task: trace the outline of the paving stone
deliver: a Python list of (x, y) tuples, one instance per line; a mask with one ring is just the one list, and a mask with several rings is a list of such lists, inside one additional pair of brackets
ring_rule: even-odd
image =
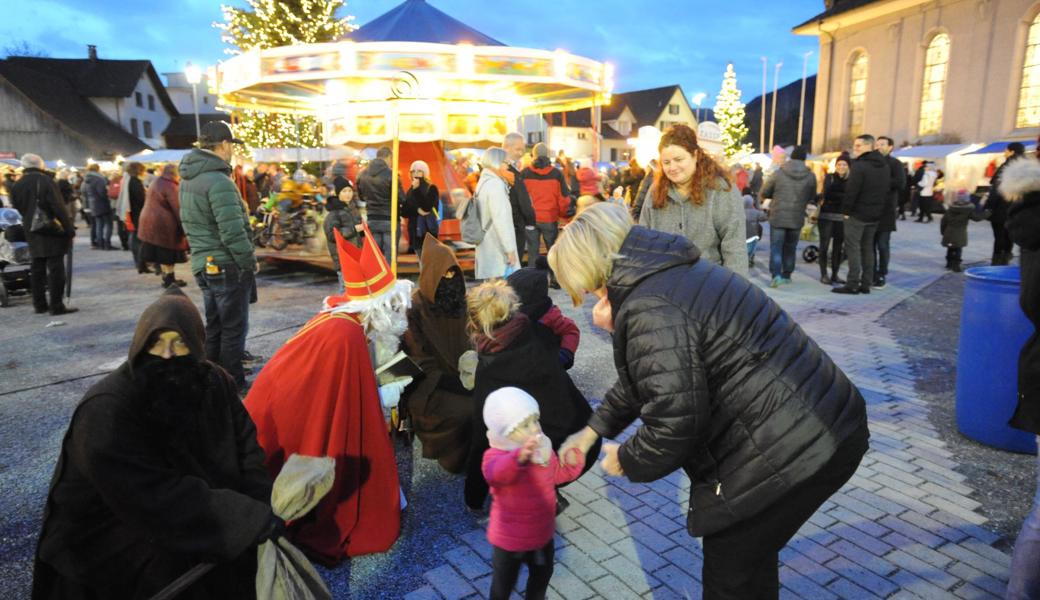
[[(834, 593), (844, 600), (872, 600), (882, 598), (868, 591), (863, 587), (843, 577), (839, 577), (826, 586), (828, 590)], [(865, 583), (861, 581), (860, 584)]]
[(829, 531), (880, 557), (888, 553), (893, 548), (889, 544), (871, 536), (850, 525), (844, 523), (831, 528)]
[(1002, 598), (1006, 595), (1006, 583), (998, 580), (990, 575), (962, 562), (956, 562), (947, 569), (951, 574), (967, 582)]
[(796, 594), (796, 597), (806, 600), (830, 600), (838, 598), (836, 594), (817, 584), (810, 579), (785, 566), (780, 567), (780, 580), (782, 584)]
[(615, 576), (608, 575), (592, 581), (590, 585), (596, 592), (600, 598), (605, 598), (623, 600), (637, 599), (642, 597), (636, 593)]
[(608, 545), (626, 537), (628, 534), (617, 527), (613, 525), (597, 513), (591, 512), (574, 519), (579, 523)]
[(884, 557), (886, 560), (898, 566), (902, 570), (907, 571), (931, 583), (948, 590), (958, 583), (958, 579), (948, 573), (942, 568), (928, 563), (898, 548)]
[(892, 530), (908, 538), (932, 548), (936, 548), (944, 543), (944, 540), (939, 536), (910, 523), (903, 519), (895, 516), (890, 515), (883, 518), (880, 523)]
[(424, 586), (421, 588), (409, 593), (404, 596), (404, 600), (441, 600), (442, 596), (431, 586)]
[(447, 600), (459, 600), (475, 592), (474, 588), (449, 565), (443, 565), (425, 573), (424, 578)]
[(959, 516), (951, 514), (942, 510), (938, 510), (933, 512), (928, 516), (947, 525), (958, 529), (969, 536), (981, 540), (986, 543), (992, 544), (999, 540), (1000, 536), (993, 532), (980, 527), (974, 523), (968, 522)]
[(960, 598), (968, 600), (999, 600), (1002, 598), (989, 593), (969, 583), (966, 583), (953, 591)]
[(998, 579), (1006, 581), (1009, 576), (1009, 567), (1004, 563), (999, 563), (982, 556), (960, 545), (952, 544), (947, 544), (939, 548), (939, 551), (948, 556), (971, 566)]
[(485, 560), (490, 561), (492, 556), (492, 547), (488, 541), (486, 532), (482, 529), (468, 532), (460, 536), (463, 541), (480, 556)]
[(550, 582), (550, 586), (566, 600), (583, 600), (596, 596), (594, 590), (587, 585), (583, 580), (571, 572), (565, 565), (557, 564), (554, 569), (554, 573)]
[(578, 548), (593, 560), (599, 562), (607, 559), (616, 554), (612, 547), (603, 543), (602, 541), (587, 530), (582, 527), (567, 534), (567, 539), (570, 543)]
[(689, 550), (680, 546), (678, 546), (664, 553), (662, 556), (672, 564), (685, 571), (696, 579), (700, 580), (703, 567), (703, 559)]
[(594, 560), (576, 546), (572, 544), (556, 552), (556, 560), (565, 565), (573, 572), (578, 574), (587, 581), (596, 579), (607, 574), (607, 571), (603, 569), (600, 562)]
[(609, 573), (621, 579), (630, 588), (638, 594), (642, 594), (657, 586), (658, 582), (640, 563), (631, 561), (623, 555), (617, 555), (602, 563), (603, 568)]
[[(788, 546), (809, 557), (822, 565), (836, 556), (835, 552), (840, 549), (832, 550), (807, 537), (801, 536), (795, 538), (789, 542)], [(843, 541), (842, 544), (850, 544)], [(861, 550), (859, 552), (866, 552)]]
[(896, 591), (898, 587), (888, 579), (877, 574), (858, 562), (852, 557), (840, 556), (826, 564), (828, 568), (840, 576), (839, 580), (843, 579), (850, 580), (871, 593), (883, 598)]
[(924, 502), (973, 524), (980, 525), (988, 521), (985, 517), (976, 513), (972, 510), (966, 509), (948, 499), (932, 495), (922, 497), (922, 502)]
[(648, 548), (636, 540), (637, 538), (627, 538), (614, 545), (613, 549), (618, 554), (623, 556), (633, 563), (641, 565), (646, 572), (651, 573), (666, 566), (670, 563), (660, 552), (656, 552)]
[(476, 579), (491, 572), (490, 564), (484, 560), (477, 554), (467, 547), (461, 546), (445, 553), (445, 558), (463, 575), (468, 579)]
[(937, 586), (922, 578), (904, 569), (900, 569), (889, 578), (912, 598), (917, 597), (926, 600), (949, 600), (951, 594), (949, 591)]
[(780, 553), (781, 562), (800, 574), (811, 579), (816, 583), (822, 586), (826, 586), (829, 582), (833, 581), (837, 576), (834, 572), (806, 556), (790, 548), (784, 548)]
[(686, 572), (678, 568), (670, 564), (654, 572), (654, 576), (666, 586), (677, 593), (684, 594), (692, 593), (695, 588), (700, 588), (699, 582)]

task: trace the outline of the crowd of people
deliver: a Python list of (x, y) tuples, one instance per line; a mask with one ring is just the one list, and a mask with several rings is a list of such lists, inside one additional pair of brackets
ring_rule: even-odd
[[(399, 481), (392, 435), (413, 432), (425, 457), (466, 480), (459, 508), (483, 512), (491, 497), (488, 538), (493, 547), (491, 598), (509, 598), (522, 565), (528, 567), (527, 598), (543, 598), (552, 575), (554, 516), (568, 507), (560, 490), (586, 472), (600, 458), (607, 475), (647, 483), (682, 468), (691, 479), (688, 531), (704, 540), (702, 581), (706, 598), (775, 598), (779, 595), (778, 554), (816, 510), (852, 476), (869, 446), (865, 400), (852, 382), (776, 302), (749, 280), (749, 235), (759, 222), (770, 222), (770, 268), (775, 286), (791, 280), (795, 244), (810, 204), (818, 204), (821, 281), (839, 293), (866, 293), (887, 274), (888, 238), (901, 211), (904, 169), (888, 155), (892, 141), (862, 134), (826, 179), (821, 196), (799, 147), (773, 172), (736, 174), (699, 146), (696, 131), (679, 124), (664, 133), (649, 171), (629, 167), (626, 180), (607, 192), (620, 175), (579, 167), (539, 143), (528, 151), (518, 134), (484, 152), (472, 190), (449, 191), (462, 221), (473, 207), (482, 235), (476, 246), (475, 282), (468, 282), (453, 248), (437, 240), (439, 193), (424, 162), (410, 164), (411, 184), (402, 200), (411, 245), (421, 257), (418, 284), (393, 277), (387, 258), (401, 223), (390, 222), (391, 151), (384, 149), (356, 175), (337, 165), (328, 174), (326, 232), (343, 286), (268, 361), (250, 387), (243, 367), (250, 304), (256, 300), (256, 261), (242, 176), (262, 191), (309, 184), (264, 168), (243, 176), (230, 166), (237, 141), (227, 123), (203, 126), (199, 147), (146, 182), (141, 168), (129, 166), (115, 195), (93, 168), (78, 188), (92, 205), (92, 246), (110, 249), (110, 215), (123, 216), (135, 265), (159, 264), (166, 292), (141, 315), (126, 362), (90, 390), (72, 417), (52, 483), (36, 557), (34, 598), (150, 597), (203, 559), (218, 566), (186, 590), (187, 597), (250, 597), (254, 546), (284, 535), (323, 564), (390, 549), (400, 533), (400, 514), (408, 503)], [(964, 246), (966, 222), (987, 213), (1003, 220), (1008, 239), (1022, 247), (1022, 307), (1037, 326), (1040, 165), (1014, 148), (983, 213), (964, 197), (947, 203), (942, 241), (950, 250)], [(61, 259), (75, 230), (68, 205), (39, 158), (29, 154), (11, 197), (28, 224), (40, 209), (61, 233), (31, 232), (34, 278), (49, 285), (33, 289), (36, 309), (61, 312)], [(593, 298), (592, 323), (611, 335), (618, 380), (595, 410), (568, 374), (580, 349), (581, 329), (552, 302), (549, 287), (561, 287), (577, 307)], [(330, 492), (307, 517), (286, 524), (269, 507), (271, 482), (292, 454), (335, 458), (335, 478)], [(1039, 338), (1035, 333), (1021, 353), (1020, 402), (1012, 424), (1040, 434)], [(1040, 552), (1040, 514), (1034, 508), (1016, 547), (1011, 585), (1035, 590)], [(173, 270), (189, 250), (191, 272), (204, 297), (202, 314), (181, 291)], [(642, 422), (622, 444), (608, 443), (638, 419)], [(842, 253), (850, 262), (844, 282), (838, 277)]]

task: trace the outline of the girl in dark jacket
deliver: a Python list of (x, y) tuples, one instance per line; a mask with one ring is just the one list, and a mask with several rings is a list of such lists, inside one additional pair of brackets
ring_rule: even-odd
[[(474, 344), (479, 357), (473, 392), (473, 431), (465, 487), (465, 502), (471, 509), (482, 509), (487, 496), (488, 487), (481, 470), (482, 457), (488, 448), (487, 427), (482, 418), (485, 398), (492, 392), (502, 387), (515, 387), (523, 390), (535, 398), (539, 406), (542, 431), (551, 441), (554, 449), (558, 449), (567, 437), (582, 429), (592, 412), (588, 403), (559, 362), (559, 340), (552, 331), (520, 312), (518, 296), (504, 280), (493, 280), (471, 290), (466, 298)], [(600, 448), (589, 445), (594, 457)], [(586, 471), (594, 461), (586, 461)]]
[(417, 254), (421, 253), (422, 244), (427, 231), (437, 238), (439, 231), (436, 210), (439, 203), (439, 191), (436, 185), (430, 182), (430, 168), (424, 161), (414, 161), (410, 168), (411, 178), (411, 186), (406, 197), (405, 204), (409, 220), (409, 236), (415, 236), (410, 238), (410, 243)]
[[(1040, 436), (1040, 163), (1022, 158), (1004, 171), (999, 192), (1009, 200), (1008, 217), (1008, 231), (1012, 241), (1020, 246), (1021, 283), (1020, 298), (1021, 308), (1034, 327), (1034, 332), (1021, 349), (1018, 366), (1018, 405), (1009, 425)], [(1008, 589), (1008, 599), (1040, 598), (1040, 481), (1039, 479), (1032, 510), (1025, 520), (1015, 546)]]
[(606, 203), (591, 207), (569, 224), (549, 254), (550, 265), (577, 305), (589, 289), (600, 299), (593, 311), (594, 324), (612, 333), (618, 379), (583, 431), (568, 439), (561, 450), (586, 450), (601, 437), (616, 437), (639, 417), (643, 423), (623, 445), (604, 444), (603, 469), (612, 476), (626, 475), (633, 482), (652, 482), (682, 467), (691, 479), (688, 533), (703, 537), (703, 580), (705, 598), (778, 598), (778, 553), (812, 514), (853, 475), (867, 449), (868, 435), (864, 398), (846, 376), (779, 306), (750, 281), (700, 258), (700, 251), (683, 237), (634, 226), (624, 208)]
[[(819, 207), (817, 218), (820, 240), (820, 248), (819, 263), (821, 274), (820, 282), (825, 285), (836, 284), (840, 285), (846, 283), (837, 276), (840, 269), (843, 244), (843, 218), (841, 207), (845, 194), (845, 188), (849, 173), (850, 157), (844, 153), (836, 160), (834, 173), (828, 174), (825, 180), (823, 200)], [(828, 276), (828, 257), (830, 265), (830, 276)]]
[(129, 236), (129, 243), (135, 265), (140, 273), (149, 273), (148, 265), (140, 260), (140, 241), (136, 229), (140, 221), (140, 216), (146, 200), (146, 191), (141, 178), (144, 173), (144, 164), (134, 162), (127, 167), (128, 179), (128, 191), (130, 219)]

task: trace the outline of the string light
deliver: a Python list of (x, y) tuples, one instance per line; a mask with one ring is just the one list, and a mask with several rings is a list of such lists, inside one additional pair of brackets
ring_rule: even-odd
[(731, 62), (727, 67), (714, 111), (714, 115), (721, 131), (721, 139), (726, 157), (730, 158), (740, 154), (749, 154), (752, 150), (752, 146), (744, 142), (749, 130), (745, 123), (745, 106), (741, 101), (741, 92), (737, 85), (736, 73)]
[[(225, 22), (217, 22), (212, 25), (222, 31), (221, 40), (230, 46), (224, 52), (235, 55), (251, 50), (303, 44), (322, 43), (336, 41), (357, 28), (353, 16), (337, 17), (336, 13), (347, 6), (344, 0), (247, 0), (247, 8), (239, 8), (226, 5), (221, 6)], [(324, 145), (320, 123), (313, 117), (245, 110), (236, 113), (236, 134), (249, 148), (292, 147), (320, 147)]]

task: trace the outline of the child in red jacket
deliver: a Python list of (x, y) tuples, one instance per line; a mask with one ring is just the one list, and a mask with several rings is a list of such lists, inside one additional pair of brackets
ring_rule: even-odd
[(568, 371), (573, 365), (575, 356), (580, 340), (580, 330), (573, 320), (565, 316), (548, 295), (549, 269), (545, 257), (539, 257), (534, 267), (526, 267), (513, 273), (507, 278), (507, 282), (520, 299), (520, 311), (527, 315), (532, 321), (540, 323), (552, 331), (560, 341), (559, 357), (561, 366)]
[(483, 455), (482, 470), (493, 498), (488, 529), (488, 539), (493, 547), (491, 600), (508, 599), (517, 580), (521, 564), (527, 564), (528, 575), (525, 599), (544, 599), (553, 570), (556, 486), (577, 479), (584, 465), (584, 456), (576, 449), (572, 449), (574, 466), (568, 465), (555, 454), (549, 440), (540, 430), (538, 405), (534, 398), (519, 388), (505, 387), (488, 394), (483, 410), (483, 417), (488, 427), (489, 448)]

